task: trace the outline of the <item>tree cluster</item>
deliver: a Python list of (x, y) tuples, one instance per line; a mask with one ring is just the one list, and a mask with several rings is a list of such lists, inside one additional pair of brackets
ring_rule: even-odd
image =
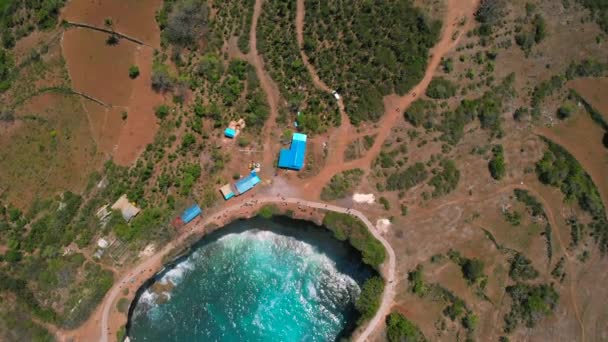
[(536, 170), (539, 180), (545, 184), (551, 185), (559, 188), (569, 200), (576, 200), (582, 209), (590, 213), (595, 221), (590, 225), (594, 231), (594, 237), (603, 253), (608, 252), (608, 223), (606, 220), (606, 214), (604, 206), (596, 186), (590, 177), (575, 158), (562, 147), (546, 139), (548, 149), (542, 159), (537, 162), (536, 166)]
[(489, 162), (488, 166), (490, 173), (493, 178), (497, 180), (501, 180), (506, 174), (506, 167), (504, 157), (504, 150), (502, 145), (497, 145), (492, 148), (493, 156)]
[(353, 124), (368, 120), (378, 120), (384, 111), (382, 97), (393, 92), (403, 95), (422, 79), (426, 68), (429, 50), (438, 38), (441, 26), (440, 22), (430, 20), (409, 0), (369, 2), (365, 1), (337, 1), (307, 0), (306, 5), (305, 44), (304, 48), (318, 72), (320, 77), (343, 94), (347, 111)]
[[(298, 121), (298, 129), (309, 134), (325, 132), (329, 127), (340, 124), (340, 116), (336, 102), (332, 95), (322, 91), (315, 87), (311, 77), (302, 60), (297, 40), (295, 27), (296, 3), (291, 1), (273, 1), (264, 3), (256, 34), (257, 36), (258, 49), (263, 56), (271, 77), (277, 84), (282, 96), (286, 101), (285, 115), (280, 117), (281, 123), (286, 124), (293, 118)], [(315, 13), (306, 3), (306, 20)], [(308, 22), (304, 26), (308, 28)]]
[(418, 162), (413, 165), (400, 172), (397, 172), (389, 175), (387, 180), (386, 190), (408, 190), (421, 183), (425, 181), (428, 177), (428, 173), (423, 163)]
[(353, 169), (342, 172), (333, 176), (330, 181), (322, 190), (321, 195), (321, 199), (325, 201), (329, 201), (337, 199), (343, 198), (350, 194), (358, 184), (359, 184), (364, 173), (363, 170), (356, 168), (358, 169)]
[(361, 293), (355, 303), (355, 307), (360, 315), (359, 324), (372, 318), (378, 310), (380, 306), (385, 284), (383, 279), (377, 275), (366, 280), (362, 286)]
[(342, 241), (348, 241), (356, 249), (362, 252), (363, 262), (377, 269), (384, 261), (386, 256), (386, 252), (383, 246), (368, 230), (364, 223), (353, 216), (334, 212), (329, 212), (324, 216), (323, 224), (326, 228), (333, 232), (335, 238)]
[(512, 300), (511, 311), (505, 315), (505, 332), (512, 332), (520, 324), (524, 324), (527, 328), (532, 328), (544, 317), (552, 313), (558, 305), (559, 299), (559, 295), (553, 287), (547, 284), (534, 285), (519, 283), (507, 287), (506, 291)]
[(432, 194), (433, 197), (438, 197), (449, 193), (456, 189), (460, 178), (460, 172), (456, 166), (455, 161), (446, 159), (441, 162), (441, 170), (435, 173), (428, 184), (434, 187)]
[(426, 91), (427, 96), (433, 99), (446, 99), (455, 96), (458, 90), (458, 86), (454, 83), (442, 77), (434, 77), (430, 83)]
[(386, 332), (387, 338), (389, 342), (400, 342), (404, 341), (413, 342), (426, 342), (427, 340), (419, 328), (413, 323), (400, 313), (393, 312), (386, 317)]

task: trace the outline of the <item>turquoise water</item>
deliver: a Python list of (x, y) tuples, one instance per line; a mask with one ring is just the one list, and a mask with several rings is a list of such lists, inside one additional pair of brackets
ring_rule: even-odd
[(286, 219), (267, 220), (257, 219), (236, 222), (207, 237), (196, 246), (193, 253), (181, 260), (171, 269), (155, 279), (156, 284), (142, 289), (130, 316), (129, 335), (133, 341), (330, 341), (349, 334), (357, 317), (353, 304), (360, 292), (360, 284), (372, 274), (372, 270), (360, 264), (360, 255), (349, 246), (332, 238), (328, 231), (305, 222)]

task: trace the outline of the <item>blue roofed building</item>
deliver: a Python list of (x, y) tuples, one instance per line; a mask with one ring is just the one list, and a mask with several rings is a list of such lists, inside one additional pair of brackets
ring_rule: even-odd
[(234, 185), (234, 187), (236, 191), (236, 195), (240, 195), (248, 191), (254, 187), (256, 185), (261, 182), (259, 176), (257, 176), (256, 172), (251, 172), (249, 175), (238, 180)]
[(181, 216), (181, 220), (185, 223), (188, 223), (201, 214), (202, 212), (201, 208), (197, 205), (196, 204), (184, 210), (184, 211)]
[(226, 128), (224, 132), (224, 135), (229, 138), (234, 138), (236, 135), (236, 130), (232, 128)]
[(303, 167), (305, 158), (307, 135), (300, 133), (293, 133), (291, 145), (289, 149), (282, 149), (280, 152), (278, 166), (280, 168), (296, 170), (301, 170)]

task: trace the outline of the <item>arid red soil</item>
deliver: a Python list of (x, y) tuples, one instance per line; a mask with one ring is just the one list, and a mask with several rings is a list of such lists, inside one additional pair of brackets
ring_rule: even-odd
[(122, 40), (116, 46), (106, 45), (107, 34), (83, 28), (75, 28), (66, 31), (62, 40), (63, 53), (65, 57), (74, 89), (90, 95), (112, 106), (126, 106), (129, 102), (132, 85), (128, 72), (129, 67), (134, 64), (134, 54), (138, 45)]
[(117, 148), (114, 153), (114, 159), (118, 164), (127, 165), (133, 162), (145, 148), (147, 144), (151, 143), (157, 130), (156, 118), (154, 114), (154, 107), (162, 103), (163, 99), (162, 95), (154, 92), (151, 87), (151, 78), (153, 54), (152, 49), (141, 46), (137, 48), (135, 55), (135, 63), (139, 66), (140, 72), (140, 76), (136, 79), (132, 81), (133, 86), (127, 109), (128, 117), (119, 137), (117, 144)]
[(69, 21), (84, 23), (100, 27), (105, 27), (105, 18), (111, 18), (113, 24), (113, 28), (117, 31), (134, 37), (156, 48), (160, 48), (160, 33), (159, 28), (155, 20), (155, 14), (162, 4), (162, 0), (148, 0), (144, 1), (138, 0), (73, 0), (65, 8), (62, 12), (62, 18)]
[[(163, 98), (151, 90), (150, 83), (153, 55), (152, 49), (121, 39), (116, 46), (106, 45), (107, 34), (84, 28), (72, 28), (65, 32), (62, 42), (63, 54), (66, 60), (73, 88), (104, 102), (106, 107), (82, 99), (94, 136), (100, 150), (114, 158), (115, 162), (121, 165), (128, 165), (135, 161), (146, 145), (152, 142), (157, 129), (153, 108), (162, 102)], [(83, 0), (70, 2), (63, 14), (66, 19), (103, 27), (105, 17), (112, 17), (115, 29), (143, 40), (155, 46), (159, 44), (159, 31), (154, 18), (155, 9), (161, 4), (159, 0), (142, 7), (142, 2), (124, 1), (111, 1), (103, 2)], [(135, 80), (129, 79), (128, 72), (131, 65), (138, 65), (141, 74)], [(138, 13), (137, 20), (133, 20), (127, 13)], [(123, 120), (123, 112), (127, 113), (127, 118)]]
[(590, 78), (576, 79), (569, 82), (568, 86), (574, 89), (582, 96), (598, 111), (603, 115), (604, 119), (608, 121), (608, 76), (603, 78)]

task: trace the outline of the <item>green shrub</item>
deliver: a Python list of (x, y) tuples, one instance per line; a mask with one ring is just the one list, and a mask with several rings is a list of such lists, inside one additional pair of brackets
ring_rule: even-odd
[(404, 316), (402, 314), (393, 312), (386, 317), (386, 330), (387, 340), (390, 342), (401, 342), (405, 341), (412, 342), (423, 342), (428, 341), (418, 327)]
[(390, 210), (390, 202), (383, 196), (379, 198), (379, 203), (383, 206), (385, 210)]
[(436, 104), (431, 101), (422, 99), (418, 99), (410, 105), (407, 109), (404, 114), (405, 119), (409, 122), (416, 127), (423, 126), (430, 129), (433, 125), (433, 120), (436, 115)]
[(273, 205), (265, 205), (259, 210), (258, 215), (263, 218), (268, 219), (272, 218), (275, 215), (279, 212), (277, 207)]
[(126, 298), (122, 297), (124, 298), (120, 298), (116, 305), (117, 310), (122, 313), (126, 313), (129, 309), (130, 301)]
[(506, 172), (506, 168), (504, 158), (504, 150), (502, 145), (496, 145), (493, 149), (493, 158), (489, 162), (488, 166), (490, 173), (493, 178), (497, 180), (501, 180), (505, 176)]
[(10, 87), (12, 79), (12, 72), (14, 63), (12, 58), (7, 51), (0, 48), (0, 93), (4, 92)]
[(531, 215), (535, 217), (545, 217), (545, 213), (542, 205), (534, 196), (530, 195), (529, 191), (522, 189), (515, 189), (514, 194), (517, 200), (525, 205), (530, 212)]
[(386, 189), (391, 191), (396, 190), (408, 190), (419, 184), (423, 182), (428, 178), (428, 174), (423, 163), (418, 162), (413, 165), (408, 167), (404, 171), (391, 174), (388, 176), (387, 181)]
[(129, 68), (129, 77), (132, 79), (134, 79), (138, 77), (140, 73), (138, 66), (134, 65)]
[(521, 281), (532, 280), (538, 277), (539, 273), (532, 265), (530, 260), (520, 253), (516, 253), (510, 260), (510, 266), (509, 275), (513, 280), (517, 281)]
[(504, 218), (505, 216), (506, 221), (510, 223), (513, 226), (519, 226), (521, 223), (521, 214), (517, 211), (504, 210), (503, 213)]
[(155, 114), (157, 117), (158, 118), (162, 120), (168, 116), (170, 112), (170, 110), (169, 106), (163, 104), (155, 107)]
[(455, 190), (458, 184), (460, 177), (460, 172), (457, 168), (455, 162), (452, 160), (442, 160), (441, 165), (442, 169), (433, 176), (428, 184), (434, 187), (432, 194), (433, 197), (436, 197), (447, 194)]
[(461, 266), (462, 273), (466, 280), (471, 284), (475, 283), (484, 276), (484, 264), (482, 260), (476, 259), (465, 259)]
[(325, 201), (329, 201), (345, 197), (351, 193), (354, 189), (360, 182), (363, 175), (363, 170), (357, 168), (345, 171), (335, 175), (331, 178), (330, 183), (323, 188), (321, 194), (321, 199)]
[(571, 105), (565, 104), (567, 105), (563, 105), (558, 108), (557, 113), (558, 118), (563, 120), (564, 119), (571, 117), (574, 111), (573, 107)]
[(426, 91), (426, 95), (431, 98), (436, 99), (446, 99), (455, 96), (458, 90), (458, 86), (450, 81), (442, 77), (434, 77), (430, 83)]
[(428, 289), (423, 279), (423, 265), (418, 265), (415, 270), (408, 272), (408, 280), (410, 284), (409, 288), (411, 292), (422, 298), (426, 295)]
[(600, 27), (608, 34), (608, 2), (601, 0), (576, 0), (591, 11), (592, 15)]
[(365, 281), (361, 290), (361, 294), (355, 303), (355, 307), (360, 314), (359, 324), (372, 318), (378, 310), (380, 306), (385, 284), (383, 279), (378, 276), (374, 276)]
[(333, 232), (335, 238), (343, 241), (348, 240), (353, 247), (362, 253), (362, 258), (363, 262), (377, 269), (384, 261), (386, 256), (386, 252), (383, 246), (368, 230), (365, 224), (355, 217), (350, 215), (333, 212), (329, 212), (324, 216), (323, 224), (326, 228)]
[(509, 313), (505, 315), (505, 332), (512, 332), (522, 322), (527, 328), (533, 328), (539, 320), (553, 312), (557, 306), (559, 301), (559, 295), (552, 286), (545, 284), (533, 285), (518, 283), (517, 284), (506, 288), (506, 291), (512, 299), (511, 309)]

